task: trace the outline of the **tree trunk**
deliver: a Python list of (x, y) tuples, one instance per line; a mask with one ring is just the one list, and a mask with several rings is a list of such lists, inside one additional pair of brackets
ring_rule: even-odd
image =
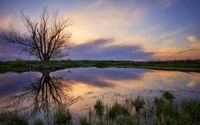
[(51, 80), (50, 73), (50, 71), (48, 70), (43, 70), (42, 72), (41, 70), (43, 77), (44, 75), (44, 81), (46, 82)]
[(42, 60), (42, 68), (48, 69), (49, 67), (50, 69), (50, 65), (49, 60)]

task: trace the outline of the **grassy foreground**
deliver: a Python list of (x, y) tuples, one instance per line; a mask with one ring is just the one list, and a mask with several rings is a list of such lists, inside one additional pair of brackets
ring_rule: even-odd
[[(122, 102), (114, 102), (111, 105), (105, 104), (101, 100), (97, 100), (95, 105), (88, 110), (88, 115), (80, 116), (79, 119), (79, 125), (200, 125), (200, 101), (194, 100), (185, 100), (181, 102), (177, 103), (174, 102), (174, 96), (169, 92), (164, 92), (162, 97), (154, 99), (153, 104), (148, 104), (148, 100), (144, 100), (141, 96), (134, 99), (126, 99)], [(16, 112), (13, 113), (7, 112), (0, 114), (0, 124), (5, 125), (29, 125), (28, 119), (24, 115), (20, 115)], [(52, 125), (73, 125), (73, 116), (68, 109), (61, 106), (54, 114), (53, 121)], [(45, 125), (41, 119), (35, 119), (33, 123), (35, 125)]]
[[(109, 67), (126, 68), (143, 68), (154, 69), (169, 70), (188, 71), (200, 72), (200, 60), (184, 60), (164, 61), (150, 61), (146, 62), (130, 61), (110, 61), (106, 60), (96, 61), (82, 60), (80, 61), (64, 60), (50, 61), (50, 63), (52, 66), (54, 70), (67, 68), (84, 67), (92, 67), (105, 68)], [(18, 60), (14, 61), (0, 62), (0, 73), (11, 71), (17, 72), (30, 71), (37, 71), (41, 70), (41, 61), (31, 61)]]

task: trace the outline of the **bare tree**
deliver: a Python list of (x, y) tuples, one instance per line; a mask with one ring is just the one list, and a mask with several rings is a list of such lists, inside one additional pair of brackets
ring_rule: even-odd
[(25, 15), (23, 11), (21, 11), (21, 16), (23, 23), (27, 30), (27, 32), (23, 33), (23, 34), (19, 31), (12, 27), (11, 26), (9, 30), (4, 31), (1, 33), (1, 37), (8, 42), (13, 43), (19, 44), (22, 48), (22, 52), (28, 52), (31, 56), (35, 56), (36, 58), (41, 60), (43, 62), (44, 66), (49, 66), (49, 63), (50, 59), (60, 58), (63, 56), (67, 56), (67, 54), (65, 55), (62, 54), (62, 51), (70, 48), (69, 40), (72, 34), (65, 30), (68, 27), (72, 24), (69, 19), (63, 20), (59, 19), (58, 15), (59, 11), (55, 11), (53, 14), (52, 18), (50, 20), (47, 8), (45, 8), (42, 13), (39, 21), (32, 21), (28, 15)]

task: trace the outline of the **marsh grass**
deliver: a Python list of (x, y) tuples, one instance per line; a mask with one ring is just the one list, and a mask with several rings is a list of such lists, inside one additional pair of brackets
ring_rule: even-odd
[(68, 109), (64, 109), (66, 108), (62, 106), (55, 112), (54, 117), (54, 125), (72, 125), (72, 116), (69, 110)]
[(122, 115), (127, 116), (125, 115), (130, 115), (130, 113), (128, 109), (128, 108), (121, 104), (117, 102), (116, 102), (109, 108), (108, 113), (108, 117), (112, 120), (116, 119), (117, 116)]
[(43, 121), (41, 119), (38, 119), (34, 120), (34, 125), (44, 125)]
[[(134, 99), (133, 98), (129, 99), (125, 99), (125, 101), (119, 102), (115, 102), (109, 105), (104, 103), (102, 100), (97, 100), (94, 106), (89, 109), (89, 114), (79, 118), (79, 125), (157, 125), (200, 125), (200, 101), (196, 100), (183, 100), (180, 104), (176, 104), (174, 100), (175, 99), (174, 95), (170, 92), (164, 92), (161, 98), (155, 98), (153, 102), (155, 104), (150, 105), (147, 100), (143, 99), (142, 97), (138, 97)], [(17, 112), (6, 112), (4, 113), (0, 113), (0, 125), (29, 125), (27, 118), (23, 115), (21, 115)], [(54, 113), (53, 122), (54, 120), (54, 125), (73, 125), (73, 119), (72, 115), (68, 109), (62, 106)], [(43, 121), (39, 119), (34, 121), (34, 125), (44, 125)], [(149, 114), (148, 118), (147, 119), (146, 114)]]
[[(115, 102), (111, 105), (109, 106), (104, 104), (101, 100), (97, 100), (96, 103), (93, 108), (94, 108), (95, 113), (89, 113), (90, 115), (89, 117), (95, 120), (90, 120), (85, 117), (85, 121), (90, 121), (90, 124), (95, 125), (99, 125), (101, 122), (101, 125), (152, 125), (156, 124), (161, 125), (196, 125), (200, 124), (200, 101), (194, 100), (188, 100), (182, 101), (179, 105), (174, 102), (175, 97), (174, 96), (171, 92), (168, 91), (163, 93), (162, 97), (154, 99), (154, 103), (153, 106), (149, 104), (147, 100), (145, 100), (141, 97), (137, 96), (137, 98), (133, 99), (125, 99), (124, 103)], [(99, 112), (102, 119), (95, 117), (95, 115), (99, 116)], [(90, 112), (92, 112), (91, 110), (90, 108)]]
[(140, 113), (140, 111), (143, 107), (144, 108), (145, 103), (144, 99), (139, 96), (137, 96), (137, 98), (131, 102), (134, 107), (135, 107), (136, 113)]
[(85, 117), (80, 117), (79, 120), (80, 124), (78, 125), (92, 125), (92, 122), (88, 119)]
[(6, 112), (0, 113), (0, 125), (29, 125), (28, 120), (25, 116), (21, 115), (17, 112), (16, 111), (14, 112)]
[(98, 117), (101, 119), (104, 113), (104, 109), (105, 107), (102, 101), (101, 100), (97, 100), (95, 106), (94, 104), (94, 108)]
[(116, 125), (139, 125), (139, 118), (138, 120), (137, 116), (127, 115), (119, 115), (118, 117), (117, 115), (116, 121)]
[(168, 100), (171, 101), (173, 101), (174, 97), (175, 98), (173, 94), (171, 92), (167, 91), (166, 90), (163, 94), (163, 97)]
[(200, 124), (200, 102), (196, 100), (184, 100), (181, 104), (181, 113), (182, 113), (181, 115), (182, 119), (186, 119), (183, 121), (191, 121), (195, 123), (196, 124)]

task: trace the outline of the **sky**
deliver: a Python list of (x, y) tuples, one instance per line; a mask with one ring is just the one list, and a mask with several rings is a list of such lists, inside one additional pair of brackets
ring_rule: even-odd
[[(47, 7), (50, 14), (59, 7), (59, 16), (65, 19), (69, 18), (74, 24), (66, 29), (72, 33), (71, 42), (71, 48), (69, 51), (69, 56), (64, 56), (63, 59), (80, 60), (131, 60), (138, 61), (161, 60), (197, 59), (200, 59), (200, 0), (41, 0), (0, 0), (0, 29), (8, 29), (11, 25), (22, 32), (26, 32), (20, 17), (20, 10), (23, 9), (24, 13), (30, 16), (32, 20), (36, 20), (39, 18), (44, 7)], [(0, 39), (0, 61), (4, 61), (20, 59), (33, 59), (35, 58), (25, 53), (21, 53), (20, 48), (18, 45), (7, 43), (4, 40)]]

